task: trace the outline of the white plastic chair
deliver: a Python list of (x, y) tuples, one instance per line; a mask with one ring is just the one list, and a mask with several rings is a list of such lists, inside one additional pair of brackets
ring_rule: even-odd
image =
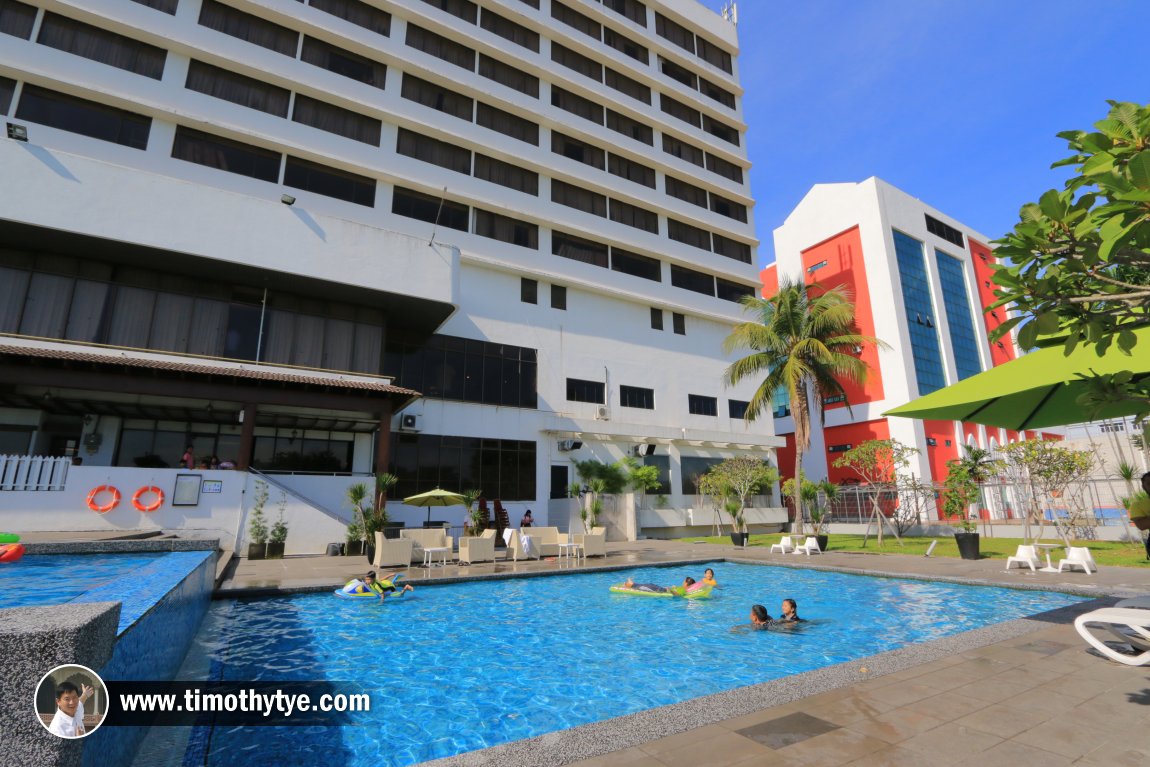
[(769, 553), (781, 553), (785, 554), (794, 552), (795, 548), (794, 544), (790, 536), (783, 536), (780, 540), (780, 542), (771, 546)]
[(1067, 550), (1067, 557), (1059, 561), (1058, 570), (1061, 574), (1064, 566), (1069, 568), (1082, 567), (1088, 575), (1092, 573), (1092, 569), (1097, 572), (1097, 567), (1088, 548), (1084, 547), (1069, 547)]
[(803, 553), (809, 556), (812, 554), (821, 554), (822, 552), (815, 537), (807, 537), (802, 545), (795, 547), (795, 554)]
[(1028, 565), (1032, 571), (1036, 572), (1041, 566), (1041, 562), (1033, 545), (1018, 545), (1015, 555), (1008, 557), (1006, 564), (1006, 569), (1009, 570), (1015, 562), (1021, 565)]

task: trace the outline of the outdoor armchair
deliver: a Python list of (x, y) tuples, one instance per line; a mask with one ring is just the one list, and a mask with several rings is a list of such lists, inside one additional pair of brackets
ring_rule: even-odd
[(385, 538), (382, 531), (376, 531), (375, 536), (375, 556), (372, 562), (373, 567), (384, 567), (395, 566), (406, 567), (410, 565), (412, 560), (413, 541), (405, 538), (391, 539)]
[(1033, 545), (1019, 545), (1015, 554), (1007, 558), (1006, 567), (1007, 571), (1016, 563), (1020, 565), (1028, 565), (1032, 571), (1036, 571), (1041, 566), (1041, 562)]
[(577, 533), (572, 536), (572, 543), (582, 544), (584, 556), (606, 556), (606, 550), (605, 545), (606, 531), (605, 527), (593, 527), (590, 533), (582, 534)]
[(469, 563), (479, 561), (495, 561), (495, 529), (486, 529), (478, 537), (461, 537), (459, 541), (459, 563)]
[(408, 563), (424, 561), (424, 550), (430, 548), (452, 548), (452, 539), (445, 529), (441, 528), (415, 529), (405, 529), (400, 530), (401, 538), (410, 540), (413, 545), (410, 558)]

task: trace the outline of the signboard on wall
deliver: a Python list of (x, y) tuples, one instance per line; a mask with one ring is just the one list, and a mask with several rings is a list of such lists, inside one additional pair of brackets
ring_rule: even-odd
[(177, 474), (171, 504), (173, 506), (198, 506), (202, 481), (202, 475), (196, 474)]

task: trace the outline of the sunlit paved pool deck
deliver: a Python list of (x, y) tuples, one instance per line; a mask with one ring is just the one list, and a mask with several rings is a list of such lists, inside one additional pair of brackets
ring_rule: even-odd
[[(691, 701), (432, 762), (436, 767), (577, 765), (583, 767), (749, 767), (762, 764), (815, 765), (1090, 765), (1142, 765), (1150, 763), (1150, 669), (1128, 668), (1089, 653), (1071, 625), (1074, 615), (1097, 605), (1091, 602), (1030, 618), (1010, 622), (812, 672)], [(413, 584), (449, 578), (496, 577), (722, 559), (836, 568), (865, 574), (954, 579), (975, 583), (1066, 590), (1108, 601), (1116, 597), (1150, 593), (1150, 569), (1104, 567), (1097, 575), (1003, 572), (1003, 560), (967, 560), (830, 552), (818, 557), (769, 555), (764, 548), (738, 549), (734, 547), (647, 540), (628, 544), (608, 544), (608, 556), (574, 566), (560, 561), (502, 562), (407, 570)], [(367, 568), (363, 558), (307, 557), (265, 562), (240, 561), (223, 582), (222, 595), (331, 588)]]

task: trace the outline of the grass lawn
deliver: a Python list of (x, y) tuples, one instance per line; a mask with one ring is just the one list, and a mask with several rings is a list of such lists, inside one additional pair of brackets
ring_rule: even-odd
[[(932, 541), (939, 541), (931, 556), (957, 558), (959, 554), (953, 535), (934, 538), (903, 538), (903, 546), (891, 535), (884, 536), (884, 544), (880, 549), (873, 534), (863, 547), (863, 536), (831, 533), (827, 550), (846, 552), (864, 552), (876, 554), (892, 554), (923, 555)], [(1097, 541), (1079, 541), (1074, 544), (1090, 548), (1093, 559), (1100, 565), (1150, 568), (1150, 563), (1146, 559), (1144, 546), (1140, 543)], [(980, 553), (982, 558), (1004, 560), (1015, 553), (1020, 539), (980, 537)], [(778, 542), (783, 534), (751, 535), (748, 547), (767, 547)], [(729, 536), (681, 539), (686, 542), (701, 542), (731, 545)], [(1061, 551), (1053, 551), (1050, 556), (1056, 567)], [(1060, 539), (1048, 537), (1039, 542), (1061, 543)]]

